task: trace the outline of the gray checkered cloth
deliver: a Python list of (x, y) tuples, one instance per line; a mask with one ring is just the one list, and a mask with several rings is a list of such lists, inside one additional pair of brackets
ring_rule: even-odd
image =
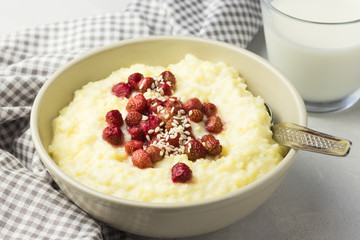
[(131, 2), (123, 12), (97, 15), (86, 18), (41, 26), (14, 33), (0, 38), (0, 239), (141, 239), (143, 238), (110, 228), (103, 223), (92, 218), (81, 210), (67, 198), (53, 181), (40, 160), (32, 143), (29, 128), (29, 117), (33, 101), (40, 88), (53, 72), (70, 60), (91, 49), (121, 40), (151, 35), (190, 35), (220, 40), (245, 48), (261, 26), (261, 16), (259, 2), (255, 0), (152, 0), (146, 1), (136, 0)]

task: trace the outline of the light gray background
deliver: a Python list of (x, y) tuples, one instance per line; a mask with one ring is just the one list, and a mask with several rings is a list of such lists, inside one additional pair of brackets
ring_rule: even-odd
[[(323, 114), (309, 114), (308, 126), (319, 131), (349, 139), (353, 142), (352, 150), (346, 158), (334, 157), (305, 152), (300, 153), (284, 182), (270, 199), (248, 217), (230, 226), (216, 232), (200, 236), (192, 237), (187, 239), (207, 240), (240, 239), (327, 239), (360, 239), (360, 103), (352, 108), (341, 113)], [(109, 12), (120, 11), (130, 0), (15, 0), (9, 1), (1, 0), (0, 9), (0, 37), (9, 33), (33, 26)], [(248, 48), (248, 49), (266, 58), (266, 50), (262, 28)]]

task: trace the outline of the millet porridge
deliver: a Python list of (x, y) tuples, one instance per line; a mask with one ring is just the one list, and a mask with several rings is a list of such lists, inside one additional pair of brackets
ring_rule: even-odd
[(166, 66), (150, 66), (138, 64), (112, 72), (106, 79), (88, 83), (75, 93), (74, 99), (68, 106), (61, 110), (59, 115), (53, 122), (54, 135), (49, 151), (54, 160), (65, 173), (86, 186), (104, 193), (127, 199), (151, 202), (183, 202), (209, 198), (231, 192), (244, 186), (263, 176), (278, 164), (286, 154), (286, 150), (273, 141), (270, 126), (270, 119), (261, 97), (254, 97), (247, 89), (245, 81), (236, 69), (222, 62), (214, 63), (201, 60), (188, 53), (180, 62)]

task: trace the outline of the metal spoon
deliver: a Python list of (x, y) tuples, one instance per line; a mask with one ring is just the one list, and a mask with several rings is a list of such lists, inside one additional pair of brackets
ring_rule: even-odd
[(265, 104), (271, 118), (271, 122), (272, 124), (271, 129), (273, 133), (273, 139), (279, 144), (288, 147), (300, 150), (304, 150), (314, 152), (330, 155), (339, 156), (345, 156), (349, 154), (350, 148), (352, 144), (350, 141), (336, 137), (313, 130), (293, 123), (286, 122), (284, 123), (274, 124), (273, 113), (270, 106), (265, 101)]

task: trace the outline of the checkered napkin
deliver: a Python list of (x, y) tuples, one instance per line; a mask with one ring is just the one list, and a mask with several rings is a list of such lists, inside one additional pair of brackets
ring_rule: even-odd
[(88, 17), (86, 18), (41, 26), (14, 33), (0, 38), (0, 239), (141, 239), (139, 237), (113, 229), (87, 215), (69, 200), (56, 185), (41, 162), (33, 146), (29, 129), (29, 117), (33, 101), (42, 84), (62, 65), (90, 49), (125, 39), (151, 35), (189, 35), (215, 39), (245, 47), (257, 32), (261, 23), (259, 2), (254, 0), (147, 0), (135, 0), (130, 3), (124, 11)]

